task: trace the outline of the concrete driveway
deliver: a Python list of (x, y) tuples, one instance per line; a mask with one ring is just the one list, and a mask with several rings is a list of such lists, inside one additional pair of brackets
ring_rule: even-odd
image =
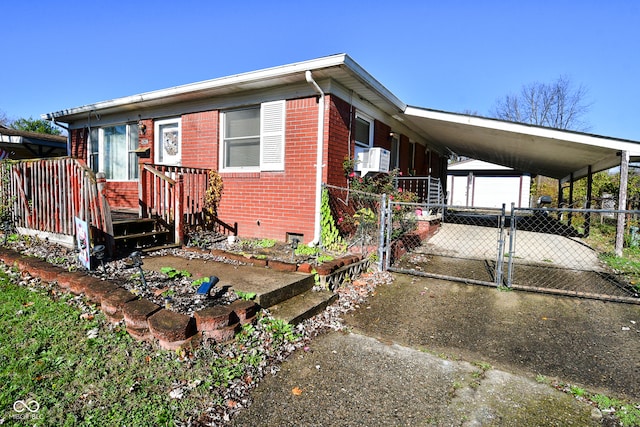
[(235, 425), (325, 426), (330, 425), (350, 426), (427, 425), (443, 426), (604, 425), (602, 414), (591, 406), (536, 380), (553, 379), (609, 395), (640, 400), (640, 306), (628, 305), (516, 292), (501, 292), (495, 289), (397, 274), (394, 284), (380, 286), (366, 304), (345, 319), (350, 329), (349, 333), (332, 332), (312, 340), (308, 350), (294, 353), (276, 376), (265, 379), (253, 393), (254, 404), (234, 420)]

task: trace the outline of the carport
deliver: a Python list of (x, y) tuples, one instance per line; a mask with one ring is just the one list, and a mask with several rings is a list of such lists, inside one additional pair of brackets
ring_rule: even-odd
[[(630, 162), (640, 161), (640, 142), (572, 131), (562, 130), (505, 121), (483, 117), (453, 113), (411, 106), (407, 106), (402, 117), (407, 122), (414, 128), (419, 129), (430, 144), (445, 151), (539, 175), (559, 179), (559, 191), (563, 185), (569, 184), (570, 204), (572, 203), (573, 181), (587, 176), (587, 204), (591, 198), (592, 174), (604, 170), (619, 166), (621, 171), (619, 207), (624, 208), (627, 204), (627, 186), (628, 166)], [(623, 243), (624, 215), (619, 215), (616, 243), (616, 253), (621, 256)]]

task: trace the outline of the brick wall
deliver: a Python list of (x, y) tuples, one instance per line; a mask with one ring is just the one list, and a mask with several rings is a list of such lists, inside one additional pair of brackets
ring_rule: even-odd
[(313, 239), (315, 203), (315, 176), (318, 104), (315, 97), (286, 101), (285, 170), (280, 172), (236, 173), (222, 173), (224, 190), (219, 209), (219, 219), (229, 223), (237, 222), (240, 237), (249, 237), (271, 238), (284, 241), (287, 232), (303, 234), (305, 243)]
[(390, 137), (391, 127), (377, 120), (375, 120), (374, 129), (374, 141), (373, 146), (383, 148), (387, 150), (391, 150), (391, 141)]
[(411, 144), (408, 137), (404, 135), (400, 135), (399, 160), (399, 169), (403, 175), (408, 176), (411, 163), (411, 155), (412, 153)]
[[(349, 151), (353, 157), (354, 147), (354, 140), (349, 142), (349, 127), (355, 118), (355, 109), (350, 109), (350, 105), (345, 101), (335, 96), (327, 95), (327, 103), (329, 107), (327, 122), (328, 130), (325, 135), (325, 157), (327, 166), (325, 169), (325, 182), (331, 185), (346, 187), (346, 178), (344, 172), (343, 163), (345, 159), (349, 157)], [(351, 147), (350, 152), (348, 143), (350, 143)]]
[(86, 163), (87, 157), (87, 149), (88, 131), (87, 127), (82, 129), (74, 129), (70, 131), (71, 157), (81, 160)]
[[(218, 213), (221, 220), (231, 224), (237, 222), (240, 236), (285, 240), (287, 232), (303, 234), (305, 244), (313, 239), (315, 204), (315, 177), (318, 101), (317, 97), (300, 99), (288, 100), (286, 104), (285, 170), (276, 172), (238, 173), (222, 173), (224, 190)], [(331, 185), (346, 186), (346, 179), (342, 164), (347, 157), (354, 152), (353, 134), (349, 142), (349, 127), (353, 125), (355, 110), (345, 101), (333, 95), (327, 95), (325, 105), (324, 163), (323, 180)], [(186, 166), (217, 169), (219, 158), (219, 111), (206, 111), (182, 115), (182, 164)], [(137, 182), (109, 182), (105, 186), (112, 207), (138, 208), (138, 193)], [(71, 130), (72, 155), (85, 161), (87, 130)], [(154, 120), (146, 119), (146, 133), (140, 136), (140, 145), (150, 147), (149, 156), (140, 162), (154, 162)], [(374, 131), (374, 145), (390, 150), (389, 125), (375, 120)], [(411, 148), (408, 137), (400, 135), (400, 168), (404, 175), (409, 173)], [(416, 168), (426, 174), (428, 157), (424, 155), (424, 151), (419, 145), (416, 161)], [(436, 172), (441, 159), (433, 152), (432, 157), (432, 167)]]
[(218, 132), (218, 121), (219, 115), (218, 111), (208, 111), (183, 115), (181, 124), (182, 128), (182, 165), (192, 167), (218, 169), (218, 143), (219, 139)]

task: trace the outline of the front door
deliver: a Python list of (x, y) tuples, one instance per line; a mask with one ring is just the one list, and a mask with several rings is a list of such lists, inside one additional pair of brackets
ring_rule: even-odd
[(175, 166), (181, 166), (181, 122), (179, 118), (166, 120), (156, 121), (155, 126), (155, 150), (154, 160), (156, 164)]

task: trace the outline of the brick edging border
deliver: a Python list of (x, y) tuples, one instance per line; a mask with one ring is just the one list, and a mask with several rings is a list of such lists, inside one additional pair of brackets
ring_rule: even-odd
[(243, 255), (218, 249), (214, 249), (210, 251), (205, 251), (195, 248), (184, 248), (188, 251), (202, 253), (209, 253), (212, 255), (217, 256), (251, 265), (270, 268), (277, 271), (290, 272), (298, 272), (311, 274), (314, 269), (319, 276), (327, 276), (345, 266), (362, 261), (362, 257), (358, 255), (348, 255), (325, 262), (315, 267), (308, 263), (290, 263), (276, 260), (257, 258), (251, 255)]
[(253, 321), (259, 309), (258, 304), (252, 301), (238, 300), (229, 305), (209, 307), (195, 312), (193, 317), (165, 309), (146, 299), (139, 297), (110, 281), (97, 278), (81, 272), (69, 272), (38, 258), (25, 256), (11, 249), (0, 248), (0, 260), (9, 266), (15, 266), (23, 272), (50, 283), (56, 282), (60, 288), (77, 295), (84, 294), (86, 298), (100, 306), (102, 311), (110, 322), (118, 323), (124, 320), (127, 331), (134, 339), (151, 342), (156, 341), (162, 349), (174, 350), (187, 345), (196, 344), (194, 340), (225, 342), (231, 340), (242, 325)]

